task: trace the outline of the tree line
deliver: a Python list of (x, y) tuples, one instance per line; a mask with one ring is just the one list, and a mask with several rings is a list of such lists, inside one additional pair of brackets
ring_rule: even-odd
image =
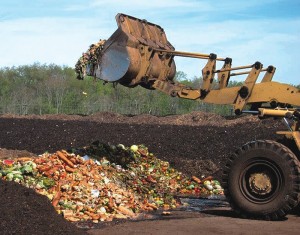
[[(0, 113), (7, 113), (23, 115), (32, 114), (75, 114), (88, 115), (97, 112), (103, 112), (107, 111), (130, 115), (149, 114), (160, 116), (175, 114), (181, 114), (193, 111), (205, 111), (214, 112), (223, 115), (230, 115), (232, 112), (231, 106), (225, 105), (213, 105), (204, 103), (200, 101), (187, 100), (178, 98), (173, 98), (161, 92), (153, 90), (148, 90), (141, 87), (129, 88), (118, 85), (115, 87), (111, 84), (104, 84), (101, 80), (96, 80), (92, 77), (87, 77), (82, 81), (76, 79), (74, 68), (52, 64), (49, 65), (36, 63), (34, 64), (15, 67), (6, 67), (0, 69)], [(201, 78), (188, 79), (186, 75), (182, 72), (177, 72), (175, 79), (191, 87), (196, 88), (200, 86), (201, 82)], [(238, 82), (231, 81), (229, 86), (240, 85)]]

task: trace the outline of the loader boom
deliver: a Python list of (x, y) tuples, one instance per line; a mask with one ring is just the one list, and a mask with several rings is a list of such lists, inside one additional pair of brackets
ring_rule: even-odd
[[(288, 105), (300, 106), (300, 91), (294, 87), (289, 85), (271, 82), (276, 69), (273, 65), (264, 68), (260, 62), (244, 66), (232, 67), (232, 58), (221, 58), (214, 54), (207, 54), (175, 51), (175, 49), (167, 39), (165, 32), (161, 27), (152, 23), (123, 14), (118, 14), (116, 17), (118, 28), (107, 41), (103, 41), (95, 62), (91, 65), (90, 74), (98, 78), (107, 82), (116, 82), (128, 87), (133, 87), (140, 85), (149, 89), (157, 89), (171, 96), (194, 100), (199, 99), (209, 103), (218, 104), (232, 104), (236, 114), (241, 114), (246, 104), (250, 104), (257, 109), (264, 103), (271, 103), (273, 107)], [(174, 58), (176, 56), (208, 60), (202, 71), (203, 84), (200, 89), (194, 89), (173, 81), (176, 71), (176, 67)], [(230, 76), (247, 75), (245, 82), (242, 87), (234, 87), (228, 88), (227, 86)], [(211, 90), (211, 85), (214, 79), (216, 74), (219, 85), (217, 89)], [(225, 65), (220, 69), (216, 69), (216, 61), (223, 61)], [(260, 73), (265, 73), (261, 83), (256, 83)]]

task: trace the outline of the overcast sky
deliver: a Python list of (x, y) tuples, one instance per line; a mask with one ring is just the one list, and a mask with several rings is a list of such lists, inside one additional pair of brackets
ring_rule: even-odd
[[(273, 80), (298, 85), (300, 81), (297, 71), (300, 67), (300, 9), (300, 0), (250, 0), (246, 1), (238, 0), (150, 0), (71, 0), (0, 0), (0, 67), (24, 65), (31, 64), (35, 62), (72, 66), (73, 67), (81, 53), (87, 50), (90, 44), (101, 39), (107, 39), (117, 28), (114, 16), (118, 13), (123, 13), (147, 20), (164, 28), (168, 39), (177, 50), (204, 53), (215, 53), (221, 57), (232, 57), (234, 66), (253, 64), (256, 60), (262, 62), (264, 66), (273, 65), (278, 68)], [(176, 58), (177, 69), (186, 73), (188, 77), (201, 76), (201, 70), (205, 62), (197, 59)], [(238, 80), (245, 79), (241, 76)]]

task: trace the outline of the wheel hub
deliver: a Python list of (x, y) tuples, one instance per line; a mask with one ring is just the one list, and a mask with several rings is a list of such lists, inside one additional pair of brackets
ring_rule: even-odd
[(263, 173), (255, 173), (251, 175), (249, 179), (249, 184), (252, 191), (253, 192), (260, 195), (264, 195), (270, 193), (272, 188), (270, 177), (267, 174)]

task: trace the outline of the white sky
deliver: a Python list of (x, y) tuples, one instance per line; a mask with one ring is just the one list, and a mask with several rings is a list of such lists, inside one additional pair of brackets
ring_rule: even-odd
[[(212, 0), (154, 0), (150, 1), (142, 0), (89, 0), (83, 1), (75, 0), (71, 1), (63, 0), (37, 0), (33, 1), (15, 0), (0, 0), (0, 50), (2, 54), (0, 58), (0, 67), (25, 65), (35, 62), (74, 66), (81, 53), (87, 50), (90, 44), (100, 39), (107, 39), (117, 28), (114, 16), (118, 13), (123, 13), (147, 20), (163, 27), (169, 40), (176, 50), (205, 53), (215, 53), (221, 57), (232, 57), (234, 66), (252, 64), (258, 60), (266, 66), (273, 65), (278, 68), (273, 80), (298, 85), (300, 81), (297, 75), (297, 70), (300, 66), (298, 56), (300, 52), (300, 2), (296, 0), (253, 0), (249, 1), (233, 0)], [(196, 76), (201, 76), (201, 70), (206, 61), (191, 59), (181, 58), (176, 60), (177, 70), (185, 72), (189, 78)], [(244, 80), (243, 76), (236, 80)]]

